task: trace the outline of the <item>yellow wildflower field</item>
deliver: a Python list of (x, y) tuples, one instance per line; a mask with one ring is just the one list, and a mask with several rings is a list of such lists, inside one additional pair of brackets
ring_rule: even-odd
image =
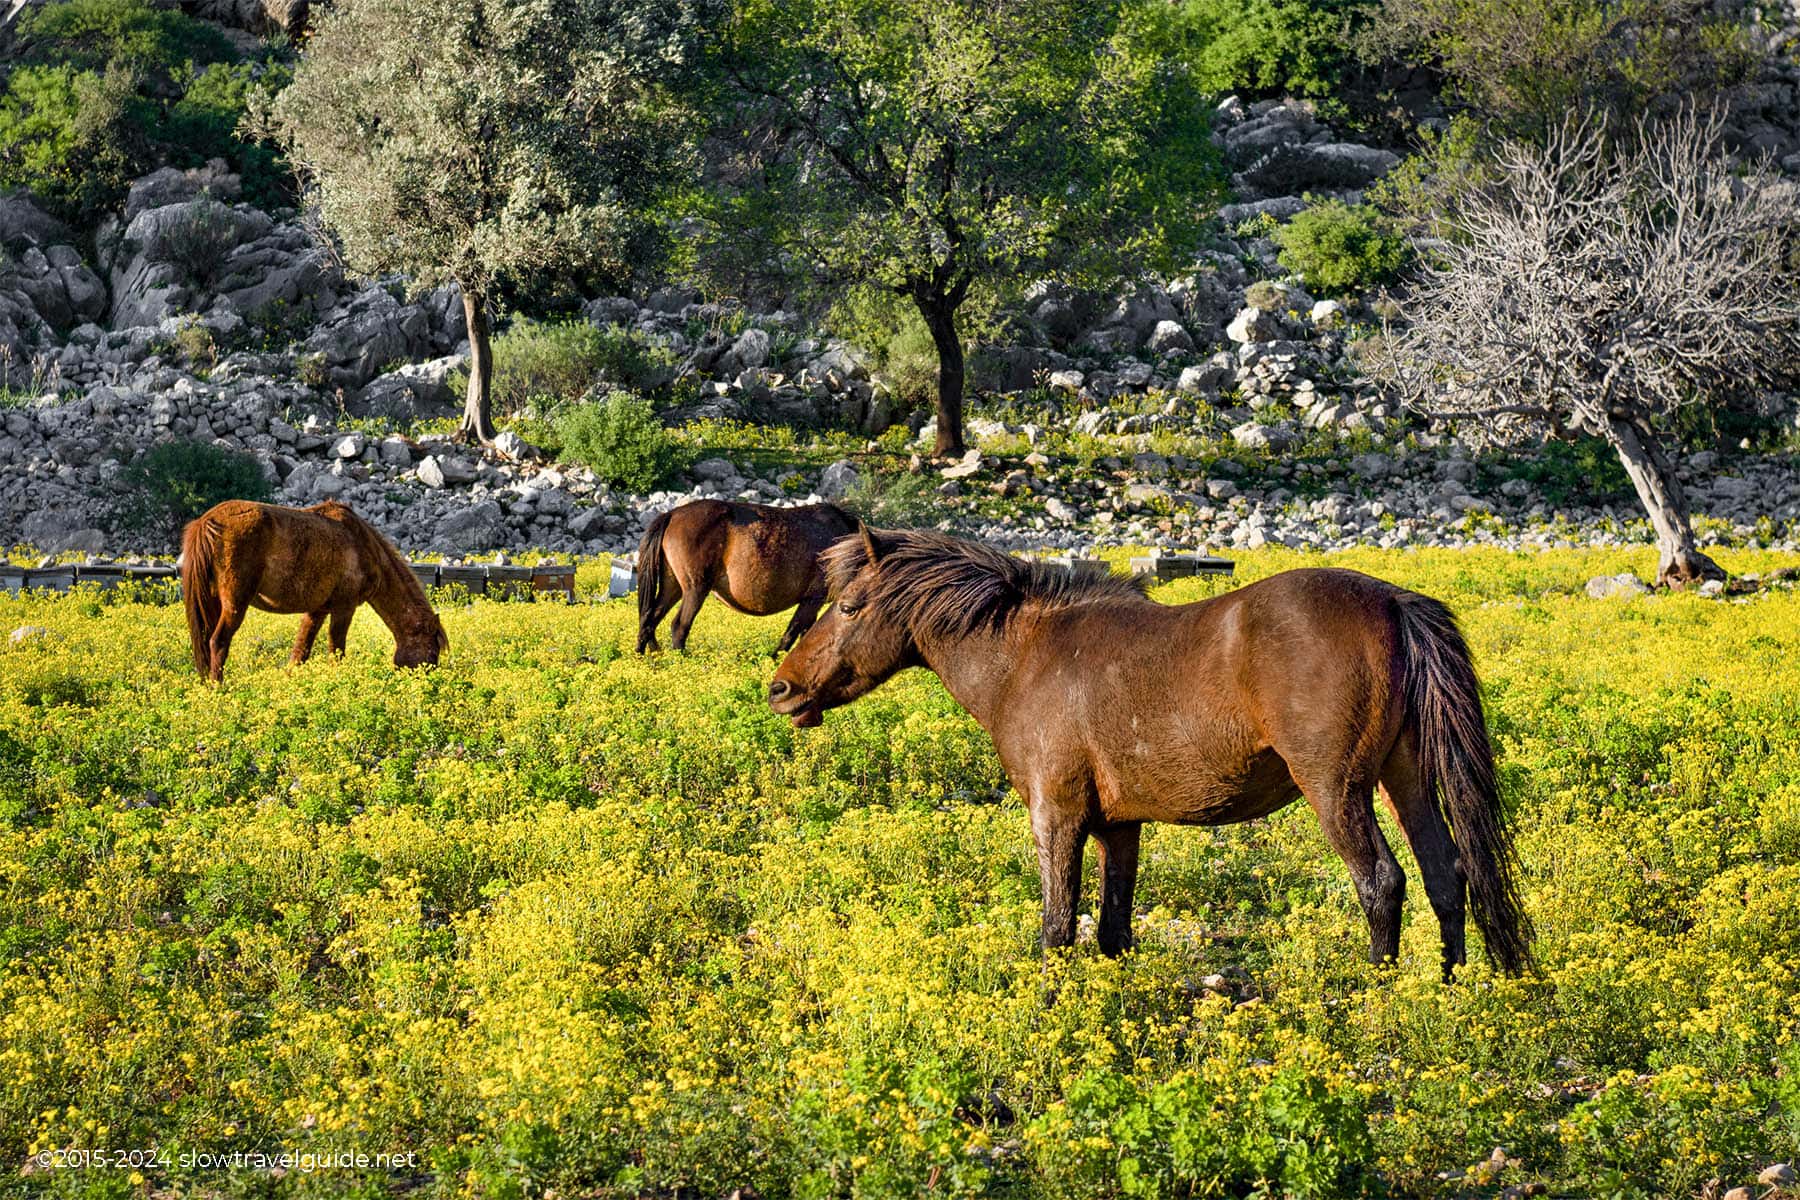
[[(1245, 826), (1145, 830), (1136, 950), (1114, 962), (1086, 943), (1047, 962), (1036, 949), (1038, 880), (1027, 825), (984, 734), (928, 674), (912, 671), (813, 730), (792, 730), (762, 699), (785, 616), (754, 621), (708, 604), (685, 656), (636, 657), (633, 603), (445, 605), (452, 652), (438, 670), (397, 672), (387, 631), (362, 612), (345, 658), (286, 669), (295, 620), (255, 613), (237, 639), (223, 688), (194, 676), (180, 608), (122, 594), (0, 597), (0, 631), (42, 627), (0, 647), (0, 1193), (47, 1195), (795, 1196), (1467, 1196), (1533, 1184), (1580, 1196), (1692, 1196), (1744, 1183), (1800, 1146), (1800, 594), (1588, 600), (1588, 576), (1651, 567), (1649, 551), (1362, 551), (1325, 557), (1272, 549), (1241, 556), (1238, 582), (1302, 564), (1350, 565), (1442, 598), (1460, 614), (1481, 671), (1544, 972), (1512, 981), (1473, 964), (1448, 988), (1438, 981), (1438, 938), (1413, 865), (1401, 964), (1374, 969), (1349, 878), (1303, 803)], [(1793, 554), (1724, 552), (1737, 572), (1795, 565)], [(1187, 579), (1156, 590), (1169, 603), (1197, 598), (1231, 583)]]

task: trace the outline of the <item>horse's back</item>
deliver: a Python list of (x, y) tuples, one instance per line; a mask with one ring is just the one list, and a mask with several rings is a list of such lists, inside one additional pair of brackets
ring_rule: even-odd
[(1289, 571), (1210, 599), (1185, 605), (1113, 602), (1072, 606), (1046, 616), (1043, 641), (1028, 649), (1033, 683), (1010, 721), (1022, 745), (1044, 747), (1043, 728), (1060, 725), (1063, 734), (1049, 740), (1080, 756), (1064, 768), (1090, 771), (1108, 819), (1149, 819), (1198, 824), (1242, 820), (1277, 809), (1299, 795), (1288, 759), (1313, 754), (1355, 753), (1364, 742), (1391, 741), (1396, 732), (1392, 603), (1401, 588), (1356, 572), (1326, 568)]

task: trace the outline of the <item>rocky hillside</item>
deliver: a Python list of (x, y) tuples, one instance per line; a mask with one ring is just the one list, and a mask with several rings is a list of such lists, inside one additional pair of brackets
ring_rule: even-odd
[[(528, 547), (586, 553), (630, 549), (651, 515), (689, 496), (871, 499), (904, 464), (924, 415), (899, 402), (859, 350), (785, 313), (741, 314), (675, 288), (589, 302), (584, 316), (596, 326), (628, 328), (668, 350), (690, 385), (667, 421), (733, 420), (837, 432), (781, 462), (695, 446), (685, 490), (628, 496), (607, 490), (583, 467), (547, 463), (514, 432), (483, 454), (416, 430), (448, 427), (465, 352), (459, 296), (447, 289), (411, 298), (399, 280), (356, 281), (299, 213), (243, 204), (237, 178), (217, 163), (196, 171), (161, 170), (139, 180), (85, 253), (78, 237), (17, 194), (0, 203), (0, 382), (10, 400), (0, 417), (0, 528), (42, 551), (169, 551), (165, 539), (119, 528), (120, 470), (158, 439), (205, 440), (254, 455), (284, 503), (343, 498), (410, 548), (469, 554)], [(971, 456), (912, 486), (916, 518), (954, 525), (995, 538), (1072, 546), (1132, 542), (1229, 546), (1488, 541), (1522, 544), (1617, 538), (1636, 514), (1628, 493), (1553, 486), (1555, 449), (1479, 460), (1471, 448), (1386, 402), (1360, 370), (1353, 343), (1377, 321), (1365, 299), (1317, 299), (1286, 274), (1268, 232), (1312, 202), (1352, 202), (1399, 161), (1394, 152), (1342, 139), (1303, 103), (1222, 104), (1217, 133), (1236, 191), (1213, 241), (1183, 273), (1108, 298), (1039, 287), (1007, 325), (1007, 340), (977, 350)], [(1800, 493), (1791, 455), (1705, 452), (1689, 461), (1715, 535), (1790, 544)], [(1768, 419), (1793, 427), (1792, 398)]]

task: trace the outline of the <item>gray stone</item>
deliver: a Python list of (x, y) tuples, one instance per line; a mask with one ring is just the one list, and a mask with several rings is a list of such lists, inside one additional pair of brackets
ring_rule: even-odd
[(1278, 320), (1271, 314), (1254, 306), (1245, 306), (1227, 326), (1226, 334), (1232, 341), (1240, 343), (1260, 343), (1273, 341), (1280, 336), (1281, 330)]
[(492, 549), (500, 544), (505, 536), (506, 524), (503, 512), (499, 504), (491, 499), (465, 508), (454, 510), (439, 520), (434, 531), (435, 543), (448, 552), (464, 554)]
[(828, 465), (822, 473), (817, 488), (817, 493), (825, 500), (834, 501), (842, 499), (860, 480), (860, 474), (855, 464), (847, 460), (839, 460)]
[(1079, 520), (1079, 514), (1073, 507), (1061, 499), (1054, 497), (1046, 499), (1044, 507), (1046, 514), (1053, 520), (1066, 523), (1073, 523)]
[(428, 488), (443, 489), (449, 482), (437, 456), (427, 456), (418, 464), (417, 475), (421, 483)]
[(20, 647), (30, 643), (42, 642), (48, 639), (49, 633), (48, 629), (42, 626), (34, 625), (24, 625), (14, 629), (9, 636), (9, 644), (14, 647)]
[(773, 342), (767, 331), (753, 327), (743, 331), (733, 343), (725, 359), (731, 364), (726, 373), (735, 374), (742, 371), (761, 367), (768, 363)]
[(492, 443), (492, 449), (505, 458), (517, 462), (533, 457), (536, 451), (515, 431), (506, 430), (497, 434)]
[(1594, 577), (1587, 581), (1585, 594), (1594, 599), (1604, 599), (1609, 598), (1630, 599), (1647, 594), (1651, 589), (1633, 573), (1627, 572), (1617, 575)]
[(367, 436), (360, 431), (353, 431), (338, 439), (332, 446), (331, 453), (334, 457), (345, 460), (359, 459), (368, 443)]
[(694, 464), (690, 472), (696, 479), (720, 481), (733, 478), (738, 475), (737, 468), (727, 459), (715, 457), (702, 460)]
[(412, 447), (403, 437), (391, 435), (378, 442), (377, 450), (380, 461), (389, 466), (404, 468), (411, 466), (413, 459)]

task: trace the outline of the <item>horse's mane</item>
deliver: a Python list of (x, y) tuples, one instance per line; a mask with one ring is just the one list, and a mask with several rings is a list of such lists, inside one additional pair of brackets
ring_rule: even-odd
[[(1077, 573), (1055, 563), (1022, 560), (981, 543), (931, 531), (869, 530), (880, 561), (866, 602), (918, 633), (939, 637), (963, 637), (983, 629), (997, 630), (1027, 601), (1056, 608), (1095, 603), (1145, 603), (1145, 580), (1106, 573)], [(860, 534), (839, 539), (822, 557), (831, 594), (836, 595), (867, 565), (868, 551)]]
[(392, 543), (373, 526), (347, 506), (335, 500), (327, 500), (314, 506), (312, 511), (340, 523), (354, 535), (371, 559), (380, 565), (388, 579), (388, 585), (399, 590), (422, 605), (429, 606), (426, 594), (407, 561)]

